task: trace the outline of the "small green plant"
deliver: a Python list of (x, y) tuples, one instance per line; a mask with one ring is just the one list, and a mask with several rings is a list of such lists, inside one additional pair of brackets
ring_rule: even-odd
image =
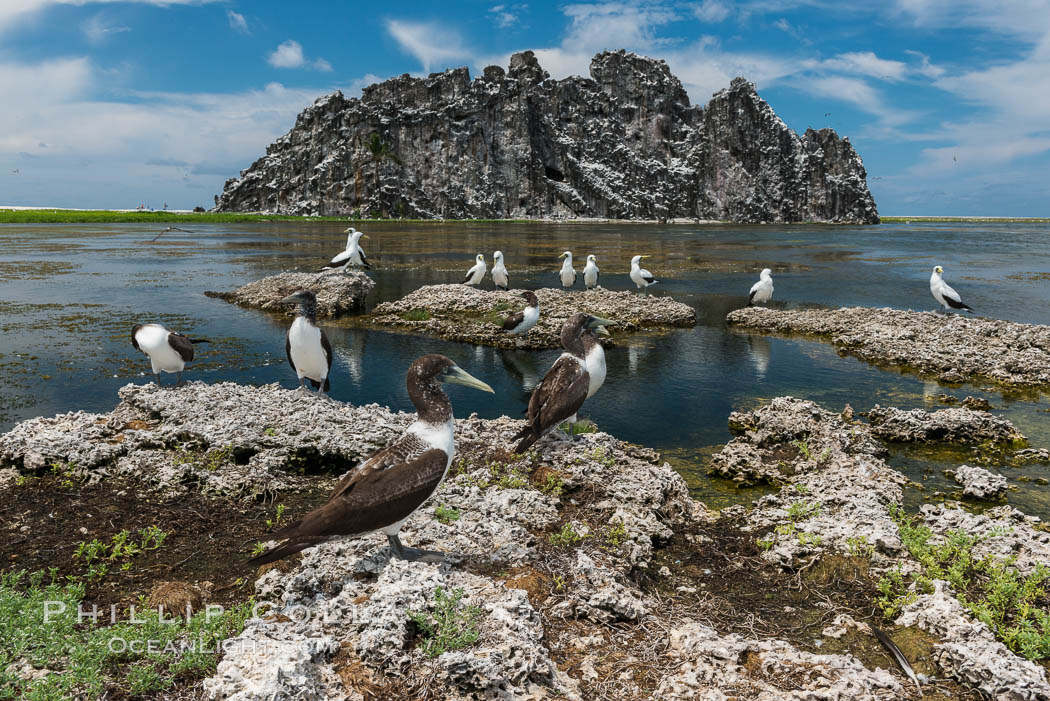
[(277, 432), (275, 427), (269, 427), (264, 430), (264, 435), (271, 437), (276, 436)]
[(266, 549), (265, 543), (260, 541), (261, 542), (256, 542), (250, 554), (251, 558), (257, 556), (263, 553)]
[(74, 487), (77, 481), (76, 464), (72, 462), (60, 462), (56, 461), (51, 463), (51, 472), (59, 478), (59, 485), (65, 489), (70, 489)]
[(286, 508), (284, 504), (278, 504), (276, 508), (274, 519), (267, 519), (266, 522), (267, 529), (271, 529), (280, 525), (283, 519)]
[(876, 604), (886, 617), (890, 619), (896, 618), (902, 608), (916, 600), (917, 594), (913, 591), (907, 591), (900, 565), (899, 564), (893, 569), (888, 571), (880, 578), (878, 585), (879, 595), (876, 600)]
[(793, 443), (799, 451), (803, 458), (807, 460), (811, 459), (811, 455), (809, 446), (807, 441), (799, 440), (794, 440)]
[(72, 557), (79, 561), (87, 568), (85, 576), (92, 581), (102, 580), (110, 572), (109, 563), (119, 563), (119, 570), (126, 572), (131, 569), (132, 559), (143, 552), (157, 550), (162, 546), (168, 534), (154, 525), (137, 531), (137, 538), (133, 538), (131, 531), (123, 530), (113, 535), (109, 543), (94, 539), (77, 543)]
[(818, 534), (813, 534), (803, 531), (799, 531), (796, 535), (800, 545), (805, 546), (819, 546), (822, 542), (822, 537)]
[(809, 502), (800, 501), (792, 503), (788, 509), (788, 515), (792, 522), (798, 522), (806, 520), (819, 514), (820, 508), (820, 502)]
[(555, 573), (553, 576), (553, 580), (555, 587), (555, 591), (561, 591), (565, 588), (566, 582), (564, 575), (559, 574)]
[(423, 637), (422, 651), (429, 657), (435, 658), (446, 652), (468, 648), (478, 640), (480, 635), (478, 624), (481, 614), (480, 606), (461, 606), (464, 591), (458, 588), (449, 593), (439, 586), (434, 593), (434, 604), (429, 610), (408, 612), (409, 617), (421, 630)]
[(616, 462), (615, 458), (611, 455), (608, 452), (603, 446), (597, 446), (591, 453), (591, 458), (596, 462), (606, 467), (611, 467), (615, 466)]
[(546, 475), (546, 480), (539, 488), (541, 493), (556, 497), (560, 497), (564, 489), (564, 482), (560, 474), (552, 472)]
[(439, 505), (435, 510), (434, 516), (436, 520), (445, 525), (449, 525), (460, 518), (460, 511), (456, 508), (443, 505)]
[(572, 436), (594, 433), (598, 432), (598, 428), (596, 424), (588, 419), (582, 419), (570, 424), (567, 422), (560, 424), (559, 429)]
[(570, 522), (565, 522), (560, 531), (549, 536), (548, 541), (553, 545), (561, 547), (570, 547), (576, 545), (589, 536), (589, 534), (582, 534), (576, 531)]
[(402, 319), (408, 321), (426, 321), (431, 319), (431, 312), (422, 308), (415, 308), (399, 314)]
[(795, 534), (796, 528), (795, 523), (785, 523), (777, 526), (774, 530), (776, 534), (784, 536), (791, 536)]
[(854, 557), (860, 557), (870, 559), (874, 554), (875, 549), (873, 545), (868, 542), (867, 537), (863, 535), (847, 538), (846, 541), (849, 554)]
[(609, 529), (605, 534), (605, 542), (613, 548), (617, 548), (629, 538), (629, 534), (623, 522), (621, 521), (616, 521), (611, 524)]
[(762, 539), (756, 540), (756, 545), (763, 551), (767, 551), (773, 547), (774, 543), (772, 540)]
[(807, 495), (811, 492), (807, 485), (800, 483), (795, 483), (793, 486), (796, 492), (802, 495)]

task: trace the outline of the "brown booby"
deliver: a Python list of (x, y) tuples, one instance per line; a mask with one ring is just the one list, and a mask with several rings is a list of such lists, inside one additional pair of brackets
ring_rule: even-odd
[(454, 431), (451, 403), (439, 383), (455, 383), (493, 393), (489, 385), (473, 377), (442, 355), (430, 354), (418, 358), (408, 370), (406, 379), (409, 396), (417, 410), (417, 419), (394, 443), (373, 454), (342, 478), (324, 505), (310, 512), (302, 519), (275, 533), (270, 537), (285, 541), (247, 562), (253, 565), (261, 565), (335, 538), (360, 535), (378, 530), (383, 531), (395, 556), (402, 559), (441, 563), (444, 553), (404, 547), (398, 534), (403, 524), (435, 491), (447, 473), (455, 452)]
[(344, 230), (348, 235), (346, 247), (343, 251), (335, 256), (321, 271), (342, 269), (346, 273), (355, 266), (364, 268), (366, 270), (372, 270), (363, 250), (359, 244), (361, 238), (369, 238), (365, 233), (356, 230), (353, 226)]
[(972, 313), (974, 310), (963, 302), (960, 295), (946, 283), (942, 279), (943, 268), (938, 265), (933, 270), (930, 280), (930, 287), (932, 295), (941, 306), (937, 312), (947, 312), (949, 307), (956, 310), (965, 310)]
[(316, 325), (316, 296), (312, 291), (301, 289), (282, 299), (282, 303), (299, 305), (296, 318), (286, 333), (286, 354), (290, 365), (297, 374), (301, 388), (305, 387), (304, 380), (309, 380), (314, 388), (321, 394), (330, 390), (330, 373), (332, 361), (332, 347), (324, 331)]
[(520, 296), (527, 301), (527, 305), (524, 310), (510, 314), (505, 319), (502, 326), (503, 331), (516, 335), (520, 335), (524, 334), (534, 327), (538, 321), (539, 317), (539, 306), (537, 296), (531, 291), (524, 291)]
[(604, 381), (606, 374), (605, 356), (596, 334), (609, 335), (605, 327), (616, 323), (582, 313), (578, 313), (567, 319), (562, 328), (561, 339), (565, 352), (558, 358), (532, 393), (527, 411), (526, 424), (511, 440), (519, 440), (515, 453), (523, 453), (549, 431), (566, 421), (574, 423), (578, 412), (584, 401), (598, 390)]
[(208, 343), (209, 339), (191, 338), (179, 333), (170, 331), (161, 324), (134, 324), (131, 335), (133, 347), (150, 357), (152, 372), (156, 379), (156, 383), (160, 386), (160, 372), (176, 373), (176, 386), (182, 386), (181, 374), (186, 363), (194, 359), (194, 343)]

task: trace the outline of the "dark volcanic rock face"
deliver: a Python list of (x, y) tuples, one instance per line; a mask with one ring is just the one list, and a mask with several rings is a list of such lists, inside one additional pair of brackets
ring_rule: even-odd
[[(513, 55), (508, 72), (494, 65), (472, 80), (464, 67), (421, 79), (405, 75), (365, 88), (361, 99), (346, 100), (340, 92), (321, 98), (300, 114), (293, 129), (267, 148), (267, 154), (226, 184), (217, 206), (220, 211), (263, 211), (304, 214), (466, 218), (602, 217), (632, 219), (696, 218), (752, 222), (798, 222), (878, 223), (878, 215), (861, 160), (850, 144), (830, 129), (809, 130), (801, 137), (790, 130), (746, 80), (739, 78), (713, 96), (705, 108), (691, 105), (683, 87), (664, 62), (621, 51), (598, 54), (591, 63), (589, 78), (550, 79), (530, 51)], [(389, 147), (393, 157), (376, 160), (366, 144), (374, 133)]]

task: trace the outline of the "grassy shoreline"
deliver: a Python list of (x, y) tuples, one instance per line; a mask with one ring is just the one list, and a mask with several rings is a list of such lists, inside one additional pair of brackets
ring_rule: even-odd
[[(0, 223), (46, 224), (52, 223), (161, 223), (191, 225), (196, 224), (263, 222), (321, 222), (441, 224), (458, 223), (468, 224), (487, 223), (601, 223), (644, 224), (657, 222), (634, 220), (580, 219), (552, 221), (541, 219), (355, 219), (344, 216), (329, 217), (250, 213), (201, 213), (166, 211), (77, 210), (73, 209), (7, 209), (0, 207)], [(886, 216), (881, 218), (882, 223), (930, 222), (935, 223), (1050, 223), (1050, 217), (963, 217), (941, 216)], [(732, 222), (704, 221), (700, 225), (737, 225)], [(806, 224), (829, 225), (822, 222), (800, 222), (792, 225)], [(697, 225), (692, 221), (680, 221), (674, 223)]]

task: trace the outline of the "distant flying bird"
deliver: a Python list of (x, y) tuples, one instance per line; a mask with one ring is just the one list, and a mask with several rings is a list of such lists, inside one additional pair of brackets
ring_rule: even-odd
[(598, 266), (596, 264), (596, 256), (592, 254), (587, 256), (587, 261), (584, 270), (584, 281), (587, 289), (592, 289), (597, 286), (600, 273)]
[(17, 174), (21, 173), (19, 169), (14, 169), (12, 172), (12, 173)]
[(630, 279), (635, 282), (638, 289), (641, 290), (659, 282), (654, 277), (648, 270), (640, 267), (640, 263), (641, 259), (652, 256), (646, 255), (637, 255), (632, 258), (631, 264)]
[(524, 310), (510, 314), (506, 317), (501, 329), (514, 335), (521, 335), (527, 332), (535, 326), (538, 321), (540, 313), (537, 296), (531, 291), (524, 291), (520, 296), (527, 301), (527, 305)]
[(386, 535), (394, 557), (410, 561), (441, 562), (445, 559), (444, 553), (405, 547), (400, 541), (399, 532), (403, 524), (436, 490), (446, 475), (455, 455), (454, 427), (451, 404), (440, 383), (454, 383), (493, 393), (489, 385), (471, 376), (446, 357), (434, 354), (421, 356), (408, 369), (406, 382), (409, 396), (417, 411), (417, 418), (395, 442), (373, 454), (342, 478), (325, 503), (296, 522), (270, 536), (284, 542), (247, 562), (251, 565), (260, 565), (283, 558), (307, 548), (333, 539), (359, 535), (380, 530)]
[(962, 302), (960, 295), (946, 283), (942, 279), (943, 268), (938, 265), (933, 270), (930, 280), (930, 289), (932, 294), (935, 299), (942, 307), (937, 310), (946, 312), (949, 307), (956, 310), (965, 310), (971, 312), (975, 311), (970, 307)]
[(348, 234), (346, 248), (340, 253), (333, 257), (329, 263), (320, 270), (326, 270), (341, 269), (345, 272), (350, 271), (354, 266), (361, 267), (367, 270), (372, 270), (365, 254), (359, 243), (362, 238), (370, 238), (365, 234), (357, 230), (353, 227), (349, 227), (343, 232)]
[(507, 270), (504, 264), (504, 259), (501, 251), (495, 251), (493, 255), (494, 261), (491, 273), (495, 286), (503, 290), (508, 290), (509, 278)]
[(487, 270), (487, 266), (483, 254), (479, 253), (476, 257), (476, 264), (469, 269), (463, 281), (463, 284), (474, 286), (479, 286), (483, 280)]
[(597, 338), (597, 334), (609, 335), (604, 327), (616, 323), (582, 313), (577, 313), (565, 321), (561, 333), (561, 341), (565, 352), (558, 358), (532, 393), (527, 410), (526, 424), (511, 440), (519, 441), (514, 450), (519, 454), (523, 453), (547, 433), (567, 421), (572, 425), (582, 404), (600, 388), (606, 376), (605, 352)]
[(194, 359), (194, 343), (209, 343), (209, 339), (197, 338), (192, 339), (182, 334), (170, 331), (160, 324), (148, 323), (150, 324), (136, 324), (132, 330), (132, 344), (135, 349), (141, 351), (150, 358), (152, 372), (156, 379), (156, 383), (160, 386), (160, 372), (176, 373), (176, 386), (184, 385), (181, 376), (186, 364)]
[(301, 389), (305, 387), (304, 380), (308, 380), (320, 395), (330, 390), (330, 373), (332, 361), (332, 347), (324, 331), (316, 325), (316, 296), (311, 290), (301, 289), (280, 300), (285, 304), (295, 304), (299, 306), (296, 317), (286, 334), (286, 355), (290, 365), (297, 374)]
[(574, 286), (577, 276), (572, 264), (572, 252), (566, 251), (558, 257), (565, 259), (559, 273), (560, 279), (563, 287), (570, 288)]
[(168, 226), (155, 236), (151, 241), (152, 242), (156, 241), (159, 237), (165, 233), (176, 231), (186, 233), (193, 233), (193, 232), (172, 226)]
[(750, 290), (748, 307), (757, 304), (764, 304), (770, 300), (774, 291), (773, 283), (770, 269), (766, 268), (760, 272), (760, 280), (753, 285)]
[(833, 113), (827, 112), (825, 113), (824, 114), (825, 119), (826, 118), (830, 116)]

